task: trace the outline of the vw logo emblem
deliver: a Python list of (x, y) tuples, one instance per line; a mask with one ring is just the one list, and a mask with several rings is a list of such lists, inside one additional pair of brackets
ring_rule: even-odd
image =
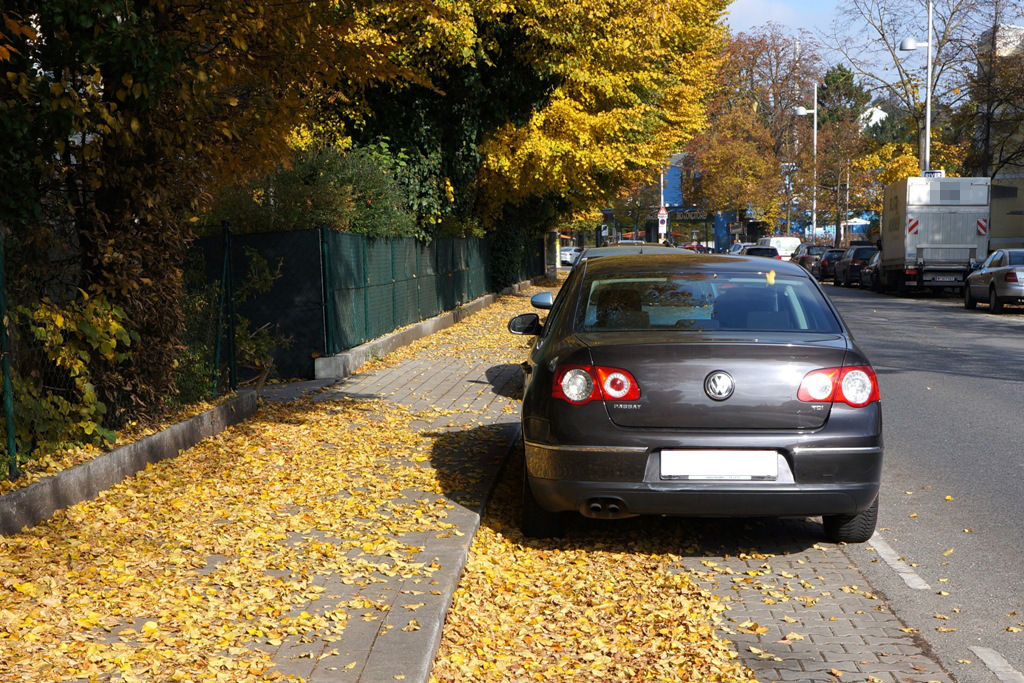
[(704, 386), (706, 394), (712, 399), (718, 401), (723, 401), (731, 397), (735, 388), (735, 382), (732, 376), (723, 371), (717, 371), (708, 375), (705, 381)]

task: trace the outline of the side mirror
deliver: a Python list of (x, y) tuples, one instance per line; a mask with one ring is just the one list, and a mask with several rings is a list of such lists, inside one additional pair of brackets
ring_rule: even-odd
[(538, 314), (532, 313), (523, 313), (512, 318), (508, 324), (508, 329), (512, 334), (523, 335), (540, 335), (543, 329)]
[(981, 269), (982, 265), (980, 262), (972, 262), (970, 265), (970, 269), (973, 270), (977, 270)]
[(549, 292), (544, 292), (531, 297), (531, 305), (535, 308), (545, 310), (551, 309), (553, 305), (553, 295)]

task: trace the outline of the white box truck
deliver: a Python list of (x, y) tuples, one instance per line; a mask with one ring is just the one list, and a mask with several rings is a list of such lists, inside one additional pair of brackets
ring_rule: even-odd
[(988, 255), (989, 243), (990, 198), (991, 180), (986, 177), (949, 178), (912, 177), (891, 184), (885, 188), (881, 232), (881, 281), (887, 289), (894, 288), (901, 292), (913, 287), (934, 288), (961, 288), (973, 262), (981, 261)]

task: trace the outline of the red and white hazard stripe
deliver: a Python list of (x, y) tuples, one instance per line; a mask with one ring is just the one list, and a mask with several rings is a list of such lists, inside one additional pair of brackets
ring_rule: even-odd
[(988, 219), (981, 218), (977, 220), (977, 233), (980, 237), (988, 234)]
[(919, 227), (919, 219), (910, 218), (908, 220), (907, 235), (917, 235)]

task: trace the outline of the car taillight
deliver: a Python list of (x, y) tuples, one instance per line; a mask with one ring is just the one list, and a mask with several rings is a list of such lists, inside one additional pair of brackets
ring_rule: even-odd
[(773, 259), (782, 260), (782, 256), (781, 255), (777, 255), (773, 257), (775, 258)]
[(918, 274), (918, 272), (916, 268), (908, 268), (904, 270), (906, 275), (914, 276)]
[(876, 374), (870, 366), (852, 366), (841, 368), (827, 368), (811, 371), (803, 379), (798, 390), (797, 400), (808, 402), (829, 402), (833, 403), (840, 402), (855, 407), (862, 407), (876, 401), (880, 401), (880, 394)]
[(557, 368), (554, 378), (552, 396), (575, 405), (582, 405), (594, 400), (618, 401), (637, 400), (640, 396), (640, 388), (635, 378), (628, 371), (616, 368), (584, 365), (564, 365)]
[(1010, 283), (1015, 283), (1019, 282), (1017, 273), (1014, 271), (1008, 271), (1004, 277), (1004, 281)]
[(851, 264), (855, 266), (862, 265), (863, 261), (861, 260), (856, 260), (856, 259), (851, 261)]

